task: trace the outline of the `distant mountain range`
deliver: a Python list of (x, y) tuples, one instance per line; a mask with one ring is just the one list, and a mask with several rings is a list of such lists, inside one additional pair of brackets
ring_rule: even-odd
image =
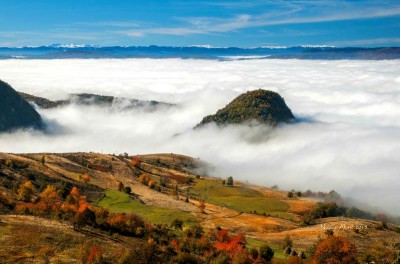
[(82, 44), (83, 45), (71, 44), (54, 44), (49, 46), (17, 47), (0, 47), (0, 59), (61, 59), (76, 58), (89, 59), (112, 58), (172, 58), (195, 59), (230, 60), (267, 59), (312, 59), (335, 60), (345, 59), (374, 60), (400, 59), (400, 47), (384, 47), (370, 48), (348, 47), (319, 46), (307, 45), (294, 47), (276, 46), (270, 46), (250, 48), (224, 47), (214, 47), (207, 45), (198, 45), (182, 47), (148, 46), (115, 46), (105, 47)]

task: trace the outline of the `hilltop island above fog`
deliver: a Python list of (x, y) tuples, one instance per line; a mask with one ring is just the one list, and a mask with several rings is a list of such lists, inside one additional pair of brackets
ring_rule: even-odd
[(213, 115), (206, 116), (196, 127), (200, 127), (209, 123), (213, 122), (218, 125), (233, 124), (238, 124), (254, 120), (258, 121), (258, 122), (274, 126), (280, 123), (289, 122), (295, 119), (291, 111), (281, 96), (276, 92), (260, 89), (252, 91), (249, 91), (237, 97), (231, 102), (223, 108), (219, 110)]
[(4, 132), (13, 130), (21, 128), (43, 128), (42, 118), (32, 106), (27, 102), (8, 84), (0, 80), (0, 132)]

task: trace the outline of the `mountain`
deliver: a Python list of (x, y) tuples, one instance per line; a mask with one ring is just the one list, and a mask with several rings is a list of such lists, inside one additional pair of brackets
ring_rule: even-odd
[(56, 44), (48, 46), (28, 47), (0, 47), (0, 59), (57, 59), (80, 58), (183, 58), (221, 60), (231, 60), (254, 59), (254, 56), (264, 59), (322, 59), (335, 60), (350, 59), (375, 60), (400, 59), (400, 47), (384, 47), (368, 48), (346, 47), (319, 46), (311, 45), (299, 46), (295, 47), (273, 46), (248, 48), (228, 47), (212, 47), (208, 45), (201, 46), (178, 47), (152, 46), (116, 46), (106, 47), (86, 45), (70, 44)]
[(27, 101), (35, 104), (41, 108), (48, 109), (54, 108), (71, 104), (84, 105), (88, 106), (90, 105), (94, 105), (106, 107), (112, 107), (114, 106), (119, 107), (125, 110), (127, 109), (140, 108), (146, 108), (149, 110), (154, 110), (155, 107), (164, 106), (172, 106), (172, 104), (165, 103), (156, 101), (145, 101), (120, 97), (109, 96), (93, 94), (85, 93), (75, 94), (71, 94), (68, 98), (64, 100), (60, 100), (52, 101), (45, 98), (32, 95), (26, 93), (20, 92), (20, 95)]
[(35, 109), (27, 102), (8, 84), (0, 80), (0, 132), (9, 131), (22, 128), (42, 128), (43, 126), (41, 117)]
[(223, 108), (219, 110), (213, 115), (206, 116), (196, 127), (199, 127), (212, 122), (216, 123), (217, 125), (234, 124), (239, 124), (253, 120), (274, 126), (282, 122), (289, 122), (295, 119), (291, 111), (286, 104), (284, 100), (278, 93), (271, 91), (260, 89), (259, 90), (249, 91), (239, 96)]

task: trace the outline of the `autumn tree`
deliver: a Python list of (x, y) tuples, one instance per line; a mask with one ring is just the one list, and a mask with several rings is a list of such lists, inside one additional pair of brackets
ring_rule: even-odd
[(226, 229), (222, 229), (216, 234), (216, 238), (217, 240), (214, 245), (215, 248), (219, 251), (224, 253), (234, 260), (235, 258), (237, 262), (238, 257), (245, 253), (245, 247), (246, 241), (245, 236), (243, 233), (231, 235), (229, 235), (229, 231)]
[(147, 185), (150, 180), (150, 178), (148, 174), (144, 173), (143, 173), (139, 176), (138, 180), (139, 182), (145, 185)]
[(37, 205), (38, 208), (47, 213), (52, 212), (56, 212), (60, 209), (62, 201), (61, 197), (57, 192), (56, 188), (52, 185), (48, 185), (44, 191), (39, 195), (40, 199)]
[(329, 236), (319, 242), (316, 248), (316, 250), (312, 258), (312, 264), (333, 264), (340, 263), (347, 264), (358, 263), (355, 257), (356, 252), (356, 248), (354, 244), (350, 242), (348, 238), (336, 236)]
[(87, 205), (86, 196), (82, 195), (78, 188), (77, 187), (73, 187), (70, 192), (66, 198), (65, 202), (62, 204), (61, 208), (64, 213), (65, 213), (67, 218), (75, 218), (78, 211), (80, 208), (82, 212), (83, 211), (85, 206)]
[(80, 258), (83, 264), (100, 264), (105, 263), (102, 255), (102, 251), (101, 248), (96, 245), (89, 245), (87, 242), (79, 247), (78, 255)]
[(100, 264), (104, 263), (102, 255), (102, 253), (101, 249), (97, 246), (94, 246), (90, 248), (89, 253), (86, 259), (85, 264)]
[(131, 160), (132, 165), (135, 166), (139, 164), (140, 164), (141, 161), (139, 157), (133, 157)]
[(74, 227), (79, 228), (80, 228), (86, 225), (92, 225), (92, 226), (96, 224), (96, 216), (93, 208), (90, 204), (85, 201), (81, 200), (79, 206), (79, 207), (75, 215), (74, 222)]
[(88, 184), (86, 183), (90, 182), (90, 176), (86, 173), (85, 172), (82, 176), (82, 181), (83, 179), (84, 183)]
[(23, 201), (26, 202), (30, 202), (34, 194), (34, 187), (31, 181), (27, 181), (25, 182), (19, 186), (17, 193), (18, 195), (18, 199)]

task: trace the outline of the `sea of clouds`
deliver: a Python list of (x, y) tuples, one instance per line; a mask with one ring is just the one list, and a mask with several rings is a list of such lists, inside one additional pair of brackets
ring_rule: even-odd
[[(209, 162), (216, 167), (211, 173), (215, 176), (222, 177), (232, 176), (236, 179), (269, 186), (276, 184), (285, 189), (330, 191), (334, 189), (344, 196), (349, 196), (394, 214), (400, 214), (400, 115), (400, 60), (382, 61), (252, 60), (221, 61), (170, 59), (113, 59), (77, 60), (0, 60), (0, 78), (13, 86), (16, 90), (52, 99), (63, 99), (70, 93), (84, 92), (174, 103), (177, 107), (161, 108), (157, 111), (133, 110), (119, 111), (115, 109), (72, 105), (52, 110), (39, 110), (54, 132), (50, 134), (28, 131), (23, 131), (0, 135), (0, 152), (65, 152), (88, 151), (119, 154), (125, 152), (136, 154), (165, 152), (186, 154)], [(300, 122), (272, 129), (265, 126), (232, 126), (220, 129), (212, 125), (196, 130), (191, 129), (206, 115), (212, 114), (243, 92), (259, 88), (272, 90), (281, 94)]]

